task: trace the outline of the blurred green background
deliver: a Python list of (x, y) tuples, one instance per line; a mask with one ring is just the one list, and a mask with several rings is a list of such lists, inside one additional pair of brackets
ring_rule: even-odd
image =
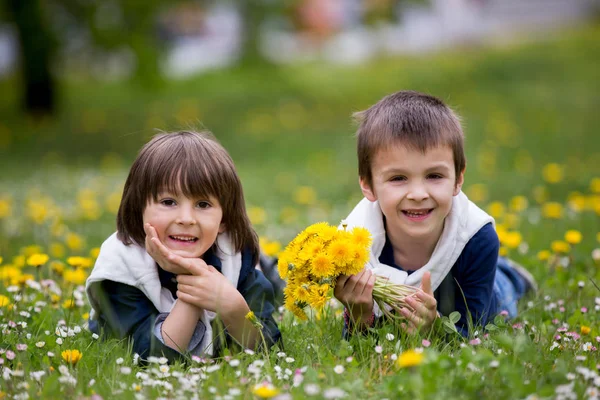
[[(486, 208), (495, 199), (507, 204), (513, 196), (524, 195), (533, 205), (553, 201), (565, 204), (581, 193), (600, 193), (589, 186), (594, 177), (600, 177), (600, 140), (596, 131), (600, 123), (600, 26), (592, 20), (553, 29), (552, 33), (512, 35), (500, 41), (462, 41), (427, 52), (379, 53), (359, 63), (333, 63), (322, 57), (280, 64), (249, 50), (252, 24), (268, 15), (292, 15), (298, 2), (267, 3), (251, 2), (254, 8), (240, 8), (247, 23), (245, 45), (235, 63), (174, 79), (154, 68), (134, 68), (129, 75), (110, 78), (91, 71), (94, 65), (64, 62), (77, 58), (66, 51), (55, 22), (48, 25), (48, 32), (55, 33), (50, 61), (55, 97), (52, 109), (24, 109), (25, 68), (15, 68), (0, 79), (0, 255), (15, 256), (21, 247), (35, 243), (47, 249), (55, 243), (66, 243), (73, 254), (99, 245), (115, 228), (114, 217), (124, 179), (137, 151), (157, 130), (210, 129), (232, 155), (242, 179), (251, 217), (262, 237), (284, 242), (309, 223), (324, 220), (337, 224), (361, 197), (358, 185), (352, 112), (364, 109), (391, 92), (408, 88), (441, 97), (462, 116), (466, 137), (468, 163), (465, 190), (471, 198)], [(154, 63), (162, 57), (159, 44), (151, 39), (156, 26), (142, 21), (122, 31), (118, 25), (108, 38), (94, 31), (92, 12), (81, 5), (89, 2), (55, 1), (59, 6), (72, 10), (82, 28), (88, 27), (90, 43), (108, 53), (129, 44), (140, 63)], [(124, 1), (122, 18), (138, 14), (151, 19), (165, 12), (163, 2), (151, 2), (144, 12)], [(570, 226), (569, 218), (552, 224), (598, 232), (598, 212)], [(41, 7), (40, 22), (52, 14), (42, 2), (29, 1), (27, 11)], [(0, 13), (6, 23), (16, 26), (10, 6)], [(537, 233), (534, 239), (547, 246), (554, 233)], [(71, 232), (87, 244), (70, 247), (68, 236)], [(302, 25), (297, 30), (316, 30)], [(145, 50), (156, 47), (156, 54)]]

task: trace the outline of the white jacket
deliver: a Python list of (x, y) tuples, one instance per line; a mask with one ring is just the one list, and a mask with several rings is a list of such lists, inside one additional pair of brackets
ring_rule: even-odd
[[(135, 244), (127, 246), (120, 241), (115, 232), (102, 244), (99, 255), (92, 271), (86, 282), (86, 292), (92, 308), (89, 318), (94, 319), (97, 314), (102, 312), (99, 306), (100, 302), (95, 297), (91, 286), (104, 280), (109, 280), (132, 286), (142, 291), (160, 313), (169, 313), (177, 301), (168, 289), (161, 286), (158, 271), (159, 267), (153, 258), (146, 252), (145, 248)], [(217, 256), (222, 262), (221, 272), (233, 285), (237, 287), (241, 266), (241, 254), (234, 251), (228, 233), (220, 233), (217, 239), (218, 249)], [(201, 319), (206, 328), (201, 347), (205, 353), (212, 355), (213, 351), (212, 343), (213, 339), (211, 321), (216, 317), (215, 313), (205, 310)]]

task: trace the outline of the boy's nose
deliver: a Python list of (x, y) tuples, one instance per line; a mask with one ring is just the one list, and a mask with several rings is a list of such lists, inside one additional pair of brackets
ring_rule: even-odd
[(426, 200), (429, 196), (428, 192), (427, 191), (423, 185), (412, 185), (407, 195), (407, 198), (411, 200), (417, 201), (421, 201)]

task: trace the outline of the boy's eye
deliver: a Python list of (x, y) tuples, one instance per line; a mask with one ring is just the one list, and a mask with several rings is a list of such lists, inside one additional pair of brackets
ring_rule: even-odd
[(160, 202), (160, 204), (167, 206), (172, 206), (176, 204), (176, 202), (172, 199), (161, 199)]
[(205, 201), (199, 201), (197, 205), (199, 208), (204, 209), (211, 207), (211, 204), (209, 202)]
[(444, 177), (440, 174), (430, 174), (428, 177), (428, 178), (433, 179), (441, 179)]
[(402, 176), (395, 176), (391, 178), (390, 181), (402, 181), (406, 180), (406, 177)]

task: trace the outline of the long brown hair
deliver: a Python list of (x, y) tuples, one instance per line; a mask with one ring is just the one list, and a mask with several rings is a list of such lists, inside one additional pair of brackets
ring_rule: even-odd
[(254, 257), (253, 264), (257, 263), (259, 252), (258, 238), (247, 215), (242, 186), (231, 158), (227, 152), (209, 132), (180, 131), (171, 133), (162, 133), (154, 136), (140, 151), (131, 168), (125, 184), (117, 218), (117, 236), (126, 246), (135, 243), (143, 247), (145, 243), (145, 233), (143, 227), (143, 213), (150, 199), (156, 200), (161, 191), (180, 192), (188, 197), (213, 197), (217, 198), (223, 210), (222, 221), (236, 251), (241, 251), (246, 248), (251, 249)]

